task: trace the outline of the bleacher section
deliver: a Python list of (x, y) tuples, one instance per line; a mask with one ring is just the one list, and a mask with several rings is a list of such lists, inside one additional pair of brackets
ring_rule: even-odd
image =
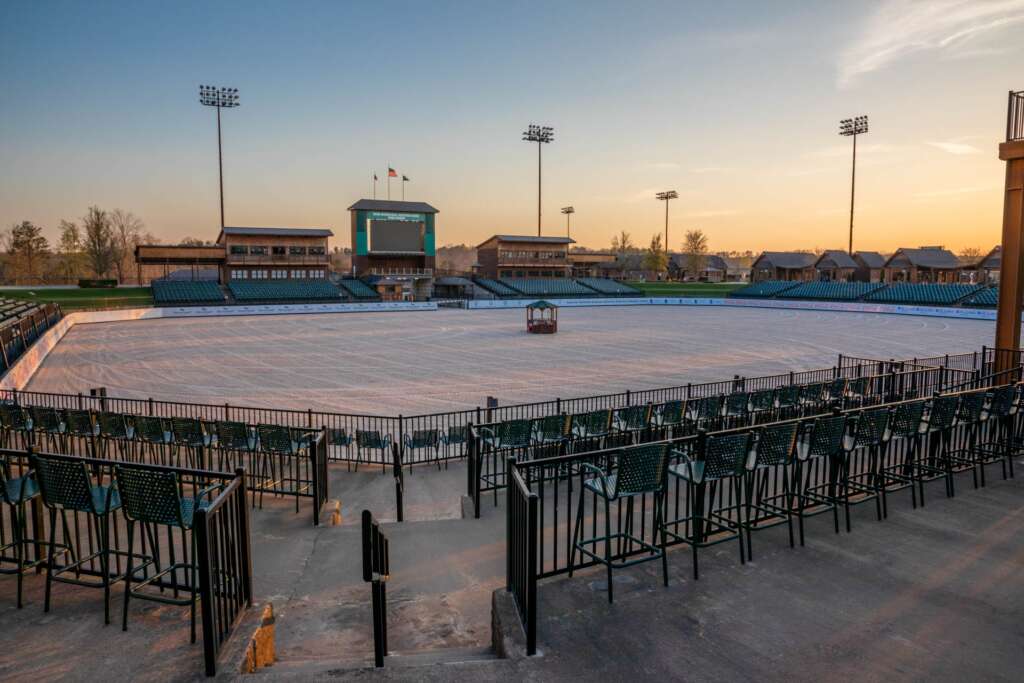
[(924, 284), (894, 283), (876, 291), (865, 297), (866, 301), (882, 303), (891, 303), (925, 305), (952, 305), (978, 291), (983, 286), (967, 284)]
[(555, 278), (551, 279), (531, 278), (504, 278), (500, 281), (508, 287), (528, 296), (563, 297), (592, 297), (596, 295), (595, 291), (570, 279), (563, 279)]
[(849, 301), (855, 301), (885, 286), (883, 283), (818, 281), (802, 283), (793, 288), (784, 290), (779, 294), (779, 298), (792, 299)]
[(166, 304), (183, 304), (220, 303), (225, 301), (225, 296), (216, 282), (204, 281), (182, 281), (156, 280), (151, 283), (154, 301), (157, 305)]
[(770, 280), (753, 283), (727, 294), (728, 297), (743, 298), (771, 298), (791, 289), (801, 285), (801, 282), (793, 281), (785, 281)]
[(976, 307), (994, 307), (998, 305), (999, 286), (983, 289), (970, 296), (961, 303), (963, 306)]
[(0, 372), (5, 372), (41, 335), (61, 318), (63, 314), (59, 306), (52, 303), (40, 304), (4, 298), (0, 298)]
[(379, 296), (378, 292), (360, 280), (354, 279), (341, 279), (336, 282), (352, 299), (365, 301), (378, 300)]
[(642, 292), (630, 286), (612, 279), (600, 278), (576, 278), (577, 282), (601, 294), (607, 295), (630, 296), (642, 296)]
[(521, 296), (521, 293), (496, 280), (485, 278), (476, 278), (475, 283), (500, 298), (515, 298)]
[(272, 301), (337, 301), (341, 298), (340, 291), (329, 282), (325, 280), (287, 280), (255, 281), (233, 280), (228, 285), (233, 297), (239, 302)]

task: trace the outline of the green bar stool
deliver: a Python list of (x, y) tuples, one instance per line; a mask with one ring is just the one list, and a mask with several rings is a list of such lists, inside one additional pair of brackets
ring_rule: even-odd
[(796, 455), (790, 487), (796, 499), (800, 546), (805, 546), (805, 518), (830, 511), (833, 513), (835, 533), (840, 533), (838, 510), (842, 500), (841, 493), (845, 486), (843, 475), (843, 449), (848, 420), (844, 414), (826, 417), (819, 417), (809, 422), (802, 423), (797, 436)]
[[(196, 561), (196, 542), (193, 526), (195, 510), (208, 507), (212, 495), (225, 486), (221, 483), (202, 489), (193, 497), (183, 497), (177, 473), (157, 468), (128, 464), (116, 464), (114, 468), (117, 488), (120, 494), (127, 525), (128, 563), (124, 577), (125, 585), (122, 620), (122, 630), (127, 630), (129, 604), (131, 597), (178, 606), (188, 606), (190, 610), (190, 634), (192, 644), (196, 641), (195, 615), (198, 596), (198, 569)], [(134, 554), (136, 524), (140, 524), (144, 537), (149, 543), (150, 555)], [(162, 566), (159, 535), (159, 527), (168, 528), (167, 543), (170, 564)], [(175, 528), (180, 530), (182, 559), (177, 560), (172, 532)], [(159, 593), (144, 590), (150, 586), (158, 587)], [(179, 572), (186, 580), (179, 583)], [(149, 575), (148, 568), (153, 567), (154, 573)], [(134, 564), (136, 559), (142, 559), (141, 564)], [(163, 594), (170, 588), (171, 595)], [(142, 577), (136, 576), (140, 572), (144, 572)]]
[[(110, 576), (111, 554), (124, 556), (128, 554), (110, 549), (110, 518), (122, 505), (116, 486), (95, 484), (84, 461), (74, 457), (39, 454), (32, 454), (31, 459), (39, 484), (42, 499), (49, 512), (49, 530), (44, 611), (49, 613), (53, 581), (87, 587), (102, 588), (104, 593), (104, 624), (110, 624), (110, 587), (113, 582), (123, 579), (123, 575)], [(89, 531), (86, 542), (90, 542), (95, 534), (96, 549), (87, 555), (77, 557), (72, 543), (73, 533), (66, 518), (68, 512), (88, 515)], [(81, 578), (83, 568), (91, 564), (98, 559), (101, 575), (98, 582)], [(57, 517), (61, 519), (64, 543), (56, 543)], [(71, 559), (59, 568), (54, 564), (59, 549), (61, 555)], [(82, 541), (77, 535), (77, 515), (72, 514), (76, 528), (75, 537)]]
[[(746, 562), (743, 536), (743, 492), (747, 471), (748, 452), (751, 436), (750, 432), (710, 435), (703, 431), (698, 436), (695, 447), (683, 451), (673, 450), (678, 462), (669, 467), (669, 473), (686, 484), (686, 515), (665, 522), (666, 534), (692, 547), (694, 579), (699, 579), (698, 549), (734, 540), (738, 541), (741, 564)], [(679, 532), (679, 526), (683, 526), (683, 533)]]
[(747, 558), (752, 560), (752, 532), (785, 523), (788, 528), (790, 548), (794, 547), (793, 512), (793, 497), (790, 486), (790, 473), (795, 463), (798, 422), (787, 422), (763, 427), (755, 431), (747, 464), (749, 472), (745, 490), (746, 511), (744, 524), (747, 546)]
[(420, 450), (433, 451), (434, 455), (434, 461), (440, 471), (441, 465), (439, 453), (440, 445), (440, 434), (438, 429), (422, 429), (420, 430), (414, 430), (411, 434), (407, 433), (404, 435), (405, 439), (405, 446), (406, 450), (413, 454)]
[[(577, 550), (582, 557), (604, 565), (607, 572), (608, 602), (613, 603), (613, 570), (627, 567), (653, 560), (662, 559), (663, 585), (668, 586), (665, 524), (663, 520), (667, 479), (668, 445), (663, 442), (626, 447), (611, 455), (606, 470), (587, 462), (582, 464), (583, 484), (581, 488), (568, 567), (569, 577), (573, 575)], [(589, 539), (581, 539), (583, 529), (585, 496), (588, 492), (603, 501), (605, 534)], [(653, 495), (653, 524), (651, 528), (652, 544), (633, 534), (634, 500), (645, 495)], [(626, 500), (626, 511), (616, 532), (611, 531), (611, 503)], [(599, 554), (596, 549), (597, 544), (603, 544), (604, 554)], [(612, 552), (613, 541), (617, 546), (616, 553)]]
[[(17, 606), (20, 610), (23, 605), (23, 574), (41, 565), (44, 560), (40, 551), (34, 561), (29, 558), (31, 547), (41, 548), (44, 541), (28, 537), (27, 526), (26, 504), (39, 497), (39, 487), (33, 472), (29, 470), (20, 472), (18, 476), (13, 476), (9, 460), (6, 456), (0, 455), (0, 500), (10, 508), (12, 535), (10, 542), (0, 541), (0, 574), (15, 574), (17, 578)], [(3, 566), (7, 551), (14, 549), (14, 566), (10, 568)], [(36, 528), (35, 533), (41, 533)]]

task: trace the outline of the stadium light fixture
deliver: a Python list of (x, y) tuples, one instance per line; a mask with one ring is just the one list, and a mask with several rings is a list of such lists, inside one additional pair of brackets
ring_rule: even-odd
[(529, 142), (536, 142), (538, 146), (538, 193), (537, 224), (538, 236), (541, 236), (541, 151), (542, 145), (553, 141), (553, 128), (548, 126), (543, 126), (530, 124), (527, 129), (523, 134), (522, 140)]
[(678, 198), (678, 193), (674, 190), (658, 192), (656, 196), (657, 199), (665, 202), (665, 243), (664, 247), (666, 252), (666, 257), (669, 253), (668, 212), (669, 200)]
[(840, 121), (840, 136), (853, 137), (853, 153), (851, 183), (851, 197), (848, 251), (852, 257), (853, 251), (853, 234), (854, 212), (855, 181), (856, 173), (856, 151), (857, 135), (866, 134), (869, 130), (868, 115), (862, 115), (852, 118), (844, 119)]
[(572, 214), (575, 213), (574, 207), (570, 206), (561, 208), (561, 213), (566, 215), (567, 225), (567, 232), (566, 236), (570, 238), (570, 219)]
[(216, 108), (217, 114), (218, 163), (219, 169), (220, 203), (221, 226), (222, 230), (225, 224), (224, 211), (222, 150), (221, 135), (221, 117), (220, 112), (222, 108), (231, 108), (240, 106), (238, 88), (219, 87), (207, 85), (199, 85), (199, 101), (202, 105)]

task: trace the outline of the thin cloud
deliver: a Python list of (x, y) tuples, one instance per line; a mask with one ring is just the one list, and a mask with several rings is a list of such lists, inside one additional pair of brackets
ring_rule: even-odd
[(677, 170), (681, 168), (681, 164), (677, 162), (665, 161), (659, 162), (650, 162), (644, 165), (646, 168), (656, 170)]
[[(802, 157), (809, 159), (822, 159), (843, 158), (851, 156), (851, 146), (848, 144), (838, 144), (829, 146), (806, 153)], [(873, 155), (892, 153), (900, 149), (898, 146), (882, 143), (868, 143), (858, 142), (858, 154)]]
[(929, 141), (926, 144), (953, 155), (965, 155), (980, 154), (981, 150), (974, 146), (964, 143), (953, 141)]
[(716, 166), (707, 166), (703, 167), (699, 167), (690, 169), (690, 173), (701, 174), (710, 174), (730, 172), (732, 169), (728, 167)]
[(864, 31), (839, 57), (838, 87), (847, 87), (859, 77), (883, 68), (911, 54), (926, 51), (943, 51), (947, 57), (970, 51), (976, 52), (987, 47), (979, 44), (1010, 25), (1024, 21), (1024, 0), (944, 0), (940, 2), (917, 3), (906, 0), (887, 0), (868, 21)]

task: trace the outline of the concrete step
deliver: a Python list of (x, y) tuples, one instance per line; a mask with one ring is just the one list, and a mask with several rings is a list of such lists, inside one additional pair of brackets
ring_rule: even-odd
[[(385, 669), (405, 669), (454, 665), (480, 664), (499, 661), (491, 647), (468, 647), (410, 651), (406, 652), (391, 652), (385, 659)], [(374, 668), (372, 651), (364, 656), (283, 658), (271, 666), (260, 670), (257, 674), (268, 674), (278, 677), (299, 677), (347, 673)]]

